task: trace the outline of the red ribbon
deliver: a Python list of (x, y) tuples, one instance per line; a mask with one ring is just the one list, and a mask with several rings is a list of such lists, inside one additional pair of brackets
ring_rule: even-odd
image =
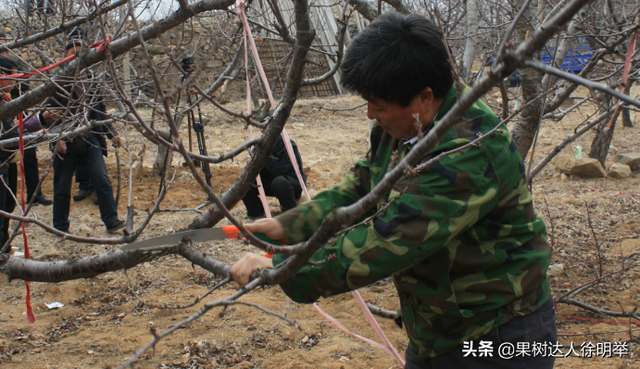
[[(47, 71), (56, 68), (62, 64), (77, 58), (77, 54), (73, 54), (51, 65), (24, 73), (18, 73), (2, 77), (0, 79), (18, 79), (27, 78), (35, 74)], [(105, 40), (101, 40), (89, 46), (89, 48), (97, 48), (98, 53), (104, 51), (105, 47), (104, 48), (105, 43), (111, 43), (111, 37), (109, 37)]]
[(25, 281), (25, 285), (27, 290), (25, 299), (27, 310), (27, 314), (28, 322), (32, 324), (36, 320), (32, 309), (31, 302), (31, 295), (30, 286), (28, 281)]
[[(24, 164), (23, 157), (24, 159), (24, 148), (23, 135), (24, 127), (23, 114), (22, 112), (18, 114), (19, 134), (19, 149), (21, 156), (20, 164), (21, 184), (21, 205), (24, 212), (25, 207), (25, 187)], [(31, 304), (31, 295), (29, 283), (25, 281), (27, 291), (25, 300), (27, 309), (27, 315), (29, 323), (35, 323), (35, 318)], [(25, 259), (30, 259), (30, 253), (28, 244), (28, 240), (26, 232), (26, 226), (25, 222), (22, 222), (22, 233), (24, 242), (25, 254)], [(13, 100), (3, 90), (3, 99), (8, 102)]]

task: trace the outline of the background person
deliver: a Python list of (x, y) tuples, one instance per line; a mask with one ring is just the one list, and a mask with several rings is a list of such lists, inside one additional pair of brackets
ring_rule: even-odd
[[(10, 213), (12, 213), (16, 206), (14, 195), (17, 194), (17, 167), (16, 163), (20, 158), (19, 153), (15, 153), (15, 148), (10, 150), (4, 149), (0, 149), (0, 210)], [(15, 128), (14, 117), (2, 121), (2, 134), (0, 137), (1, 140), (19, 137), (19, 132)], [(15, 74), (17, 69), (17, 65), (13, 59), (0, 55), (0, 77)], [(3, 105), (5, 101), (11, 101), (9, 94), (15, 83), (13, 79), (0, 79), (0, 88), (2, 96), (1, 102)], [(0, 249), (2, 249), (9, 237), (9, 227), (10, 219), (0, 216)], [(11, 251), (9, 247), (5, 252)]]
[[(110, 139), (117, 148), (122, 142), (111, 124), (96, 127), (82, 136), (75, 137), (67, 141), (61, 140), (56, 142), (53, 166), (54, 170), (54, 186), (53, 227), (61, 231), (69, 233), (69, 215), (72, 181), (76, 165), (83, 165), (95, 187), (98, 198), (98, 203), (102, 220), (106, 227), (107, 232), (113, 233), (125, 226), (124, 220), (119, 220), (111, 183), (103, 157), (106, 146), (105, 136)], [(93, 106), (86, 114), (89, 120), (104, 120), (108, 117), (103, 114), (106, 110), (97, 84), (91, 70), (85, 69), (80, 73), (77, 82), (65, 84), (66, 93), (58, 93), (49, 99), (45, 105), (57, 109), (55, 114), (44, 115), (46, 112), (34, 117), (35, 121), (28, 121), (27, 124), (34, 124), (38, 122), (46, 126), (57, 125), (68, 125), (73, 123), (73, 119), (82, 119), (85, 115), (84, 105)], [(73, 55), (81, 49), (83, 42), (81, 30), (77, 29), (69, 34), (68, 43), (65, 48), (67, 56)], [(70, 96), (70, 102), (66, 96)]]
[[(287, 152), (282, 137), (279, 137), (270, 155), (270, 159), (260, 173), (261, 180), (265, 191), (266, 196), (275, 196), (278, 200), (283, 212), (295, 207), (302, 193), (302, 188), (298, 180), (292, 163)], [(259, 197), (259, 193), (256, 181), (254, 183), (242, 200), (247, 210), (247, 216), (252, 219), (264, 217), (264, 209)], [(296, 144), (293, 140), (290, 140), (298, 165), (298, 169), (306, 185), (306, 178), (302, 166), (302, 160)]]
[[(23, 162), (24, 168), (25, 183), (27, 191), (27, 202), (30, 202), (35, 193), (35, 196), (34, 203), (46, 206), (49, 206), (53, 204), (53, 200), (43, 194), (41, 188), (36, 195), (35, 192), (40, 181), (37, 154), (37, 148), (35, 147), (24, 150)], [(27, 82), (19, 81), (14, 84), (10, 92), (11, 99), (16, 99), (29, 90), (29, 85)], [(6, 36), (5, 32), (0, 31), (0, 44), (3, 44), (11, 40)], [(2, 51), (0, 55), (10, 57), (8, 51)], [(16, 61), (17, 70), (24, 69), (19, 62)]]

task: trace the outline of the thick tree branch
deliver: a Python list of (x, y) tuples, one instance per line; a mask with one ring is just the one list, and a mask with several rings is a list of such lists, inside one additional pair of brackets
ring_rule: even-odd
[(160, 258), (167, 255), (178, 254), (193, 263), (214, 274), (225, 277), (230, 277), (231, 266), (215, 259), (183, 242), (176, 246), (160, 247), (154, 250), (124, 251), (120, 249), (82, 258), (73, 258), (61, 261), (39, 261), (10, 256), (9, 254), (0, 254), (0, 273), (6, 275), (8, 280), (19, 279), (29, 281), (49, 282), (53, 283), (83, 278), (94, 278), (98, 275), (119, 270), (132, 268), (142, 263)]
[(588, 87), (589, 89), (602, 91), (636, 107), (640, 107), (640, 101), (637, 100), (619, 91), (600, 83), (596, 83), (581, 77), (568, 73), (533, 60), (526, 60), (522, 63), (526, 66), (537, 69), (543, 72), (552, 74), (575, 83)]
[[(297, 97), (303, 78), (304, 67), (311, 43), (315, 37), (315, 33), (312, 29), (309, 14), (308, 4), (303, 1), (295, 1), (296, 28), (296, 42), (292, 62), (287, 74), (286, 82), (280, 103), (273, 113), (273, 117), (263, 137), (263, 144), (256, 146), (256, 153), (229, 190), (221, 196), (221, 200), (225, 207), (230, 208), (242, 198), (269, 158), (269, 154), (276, 142), (290, 114)], [(190, 229), (211, 227), (224, 217), (217, 205), (213, 205), (202, 214), (193, 220), (189, 226)]]

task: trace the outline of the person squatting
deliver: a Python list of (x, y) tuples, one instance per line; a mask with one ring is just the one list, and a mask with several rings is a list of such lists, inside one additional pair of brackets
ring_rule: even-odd
[[(292, 162), (287, 151), (282, 137), (279, 137), (271, 152), (269, 160), (261, 171), (260, 176), (261, 180), (266, 196), (274, 196), (278, 199), (282, 212), (286, 211), (295, 207), (302, 194), (302, 188), (297, 176)], [(264, 209), (259, 197), (259, 190), (255, 181), (242, 200), (247, 210), (247, 217), (252, 220), (260, 218), (264, 218)], [(294, 153), (300, 174), (305, 184), (307, 178), (303, 170), (302, 159), (297, 146), (293, 140), (290, 140), (291, 145)]]
[[(444, 155), (417, 174), (404, 179), (382, 200), (389, 207), (371, 221), (361, 223), (315, 253), (311, 260), (332, 260), (318, 265), (306, 265), (280, 287), (294, 301), (306, 303), (359, 288), (391, 276), (399, 295), (401, 316), (409, 341), (406, 353), (406, 368), (553, 368), (554, 357), (521, 357), (505, 360), (497, 356), (465, 358), (463, 342), (492, 342), (495, 348), (504, 342), (557, 342), (554, 307), (547, 277), (550, 253), (544, 222), (533, 210), (532, 197), (527, 185), (523, 162), (505, 125), (499, 130), (485, 138), (480, 145), (468, 147), (463, 154)], [(396, 151), (401, 159), (409, 153), (417, 142), (420, 129), (424, 135), (441, 120), (458, 100), (447, 50), (439, 28), (422, 16), (386, 13), (375, 20), (353, 40), (346, 51), (342, 67), (342, 84), (368, 101), (368, 118), (377, 121), (371, 133), (371, 148), (365, 159), (356, 163), (353, 174), (345, 176), (339, 185), (272, 219), (262, 219), (245, 227), (252, 232), (258, 232), (284, 244), (294, 244), (308, 239), (333, 209), (355, 203), (383, 179)], [(478, 100), (467, 112), (467, 118), (447, 132), (421, 162), (470, 142), (497, 126), (500, 121), (487, 105)], [(246, 285), (253, 271), (287, 262), (288, 255), (277, 254), (271, 259), (249, 252), (232, 266), (232, 274), (237, 284)], [(406, 188), (407, 192), (392, 200)]]

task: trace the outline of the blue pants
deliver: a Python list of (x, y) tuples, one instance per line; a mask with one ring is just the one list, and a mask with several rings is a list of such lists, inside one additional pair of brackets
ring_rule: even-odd
[(108, 228), (118, 221), (118, 216), (111, 183), (107, 171), (99, 141), (95, 134), (85, 138), (88, 142), (86, 151), (82, 153), (68, 152), (54, 157), (54, 193), (53, 216), (53, 225), (56, 229), (69, 233), (69, 215), (72, 181), (76, 166), (83, 165), (89, 177), (95, 188), (102, 221)]
[(548, 342), (557, 343), (557, 338), (554, 302), (550, 297), (547, 302), (536, 311), (528, 315), (514, 318), (508, 322), (498, 327), (476, 340), (472, 341), (470, 347), (477, 349), (480, 345), (480, 341), (490, 342), (493, 349), (493, 357), (489, 357), (478, 354), (470, 355), (468, 348), (465, 353), (464, 345), (460, 345), (441, 355), (431, 358), (411, 358), (411, 346), (410, 344), (405, 355), (406, 362), (405, 369), (532, 369), (553, 369), (555, 358), (550, 355), (532, 355), (527, 357), (516, 355), (506, 359), (500, 357), (498, 353), (499, 346), (504, 343), (511, 344), (516, 348), (519, 343), (532, 347), (533, 342), (539, 343)]

